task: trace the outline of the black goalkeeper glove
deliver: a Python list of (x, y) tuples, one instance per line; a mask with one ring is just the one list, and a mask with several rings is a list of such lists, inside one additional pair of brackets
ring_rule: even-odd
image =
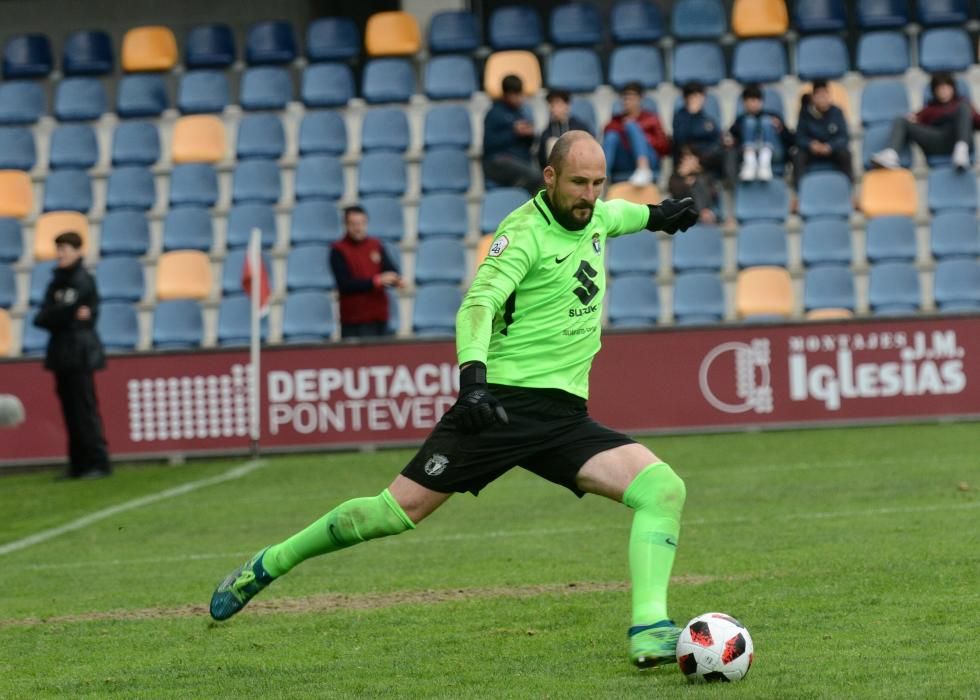
[(650, 212), (649, 219), (646, 229), (653, 231), (663, 231), (673, 236), (678, 230), (685, 231), (699, 221), (699, 213), (692, 198), (688, 197), (679, 200), (673, 199), (666, 199), (658, 205), (648, 205)]
[(508, 424), (509, 420), (503, 406), (488, 390), (486, 381), (487, 373), (486, 366), (478, 361), (468, 364), (460, 370), (460, 388), (458, 400), (454, 405), (451, 412), (457, 429), (462, 433), (475, 434), (498, 423)]

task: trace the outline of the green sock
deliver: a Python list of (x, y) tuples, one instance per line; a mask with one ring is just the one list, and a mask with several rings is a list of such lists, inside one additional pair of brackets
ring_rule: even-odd
[(629, 559), (632, 582), (633, 614), (633, 625), (648, 625), (667, 618), (667, 590), (679, 535), (681, 514), (686, 494), (684, 483), (666, 463), (658, 462), (648, 466), (638, 475), (624, 492), (623, 503), (635, 510), (629, 544)]
[(262, 559), (262, 565), (270, 575), (277, 577), (288, 572), (299, 563), (315, 556), (328, 553), (372, 539), (401, 533), (408, 529), (414, 529), (415, 525), (386, 488), (379, 496), (352, 499), (343, 503), (303, 530), (280, 543), (269, 548)]

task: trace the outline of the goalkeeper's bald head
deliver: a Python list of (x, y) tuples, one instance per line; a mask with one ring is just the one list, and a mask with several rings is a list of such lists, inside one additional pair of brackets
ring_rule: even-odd
[(547, 166), (552, 168), (556, 173), (560, 173), (569, 159), (579, 157), (591, 163), (596, 158), (601, 159), (601, 167), (605, 169), (605, 155), (600, 145), (590, 133), (580, 130), (571, 130), (562, 135), (555, 143), (549, 155)]

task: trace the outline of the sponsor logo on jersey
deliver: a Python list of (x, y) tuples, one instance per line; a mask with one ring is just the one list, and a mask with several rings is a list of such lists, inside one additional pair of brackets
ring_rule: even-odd
[(443, 473), (449, 464), (449, 458), (440, 454), (433, 454), (427, 461), (423, 467), (426, 474), (430, 476), (437, 476)]
[(601, 254), (600, 236), (599, 232), (595, 232), (592, 236), (592, 245), (596, 255)]
[(580, 317), (597, 312), (599, 308), (598, 304), (591, 305), (580, 308), (575, 308), (569, 309), (568, 314), (570, 318)]
[(488, 251), (488, 256), (493, 257), (497, 257), (501, 255), (509, 244), (509, 240), (505, 235), (501, 235), (494, 241)]

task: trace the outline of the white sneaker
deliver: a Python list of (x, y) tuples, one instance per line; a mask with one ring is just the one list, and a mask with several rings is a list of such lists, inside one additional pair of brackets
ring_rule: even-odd
[(896, 169), (901, 167), (898, 153), (893, 148), (887, 148), (877, 152), (871, 156), (871, 162), (882, 167), (890, 169)]
[(629, 178), (629, 183), (634, 186), (639, 187), (645, 186), (651, 184), (653, 181), (653, 171), (649, 168), (637, 168)]
[(958, 141), (954, 146), (952, 154), (952, 162), (955, 168), (960, 171), (966, 171), (970, 166), (970, 158), (968, 144), (964, 141)]
[(746, 151), (743, 157), (743, 161), (739, 175), (739, 179), (742, 181), (754, 181), (758, 175), (758, 162), (755, 153), (752, 151)]
[(773, 177), (772, 166), (771, 168), (772, 152), (770, 148), (762, 148), (759, 153), (758, 162), (758, 168), (756, 176), (759, 181), (770, 181)]

